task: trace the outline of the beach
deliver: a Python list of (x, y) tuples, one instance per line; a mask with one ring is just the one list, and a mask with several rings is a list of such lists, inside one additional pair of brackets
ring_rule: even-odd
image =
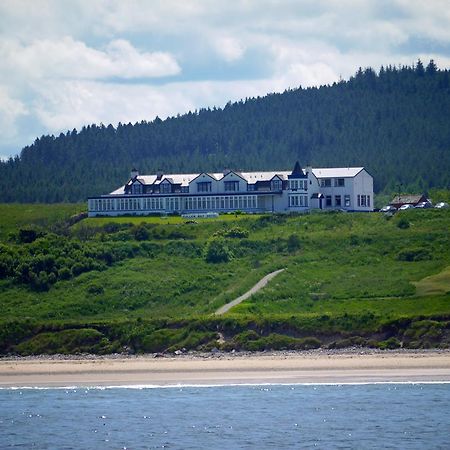
[(8, 358), (0, 359), (0, 387), (120, 386), (225, 385), (241, 384), (340, 383), (411, 382), (450, 382), (450, 352), (437, 350), (423, 351), (384, 351), (358, 350), (352, 351), (272, 352), (268, 353), (204, 354), (187, 354), (174, 356), (160, 355), (127, 356), (121, 355), (102, 357), (87, 355), (73, 357), (61, 356), (48, 357)]

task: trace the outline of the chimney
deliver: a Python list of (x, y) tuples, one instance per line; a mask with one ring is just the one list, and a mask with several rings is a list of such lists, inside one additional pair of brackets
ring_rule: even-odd
[(163, 174), (162, 170), (159, 169), (156, 173), (157, 180), (161, 180), (163, 176)]
[(135, 168), (134, 167), (131, 171), (130, 176), (130, 178), (134, 180), (136, 178), (139, 176), (139, 173), (137, 169)]
[(307, 166), (305, 169), (306, 175), (312, 174), (312, 168), (311, 166)]

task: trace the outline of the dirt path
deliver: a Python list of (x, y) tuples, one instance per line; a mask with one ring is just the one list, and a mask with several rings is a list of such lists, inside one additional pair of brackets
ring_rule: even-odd
[(248, 298), (255, 293), (261, 289), (273, 278), (280, 273), (286, 269), (280, 269), (272, 272), (265, 276), (259, 281), (248, 291), (239, 297), (232, 301), (226, 304), (220, 308), (215, 312), (215, 315), (221, 315), (229, 311), (233, 307), (237, 305)]

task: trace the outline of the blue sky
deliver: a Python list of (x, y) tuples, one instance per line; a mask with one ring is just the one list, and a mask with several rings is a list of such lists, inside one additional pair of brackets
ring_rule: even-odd
[(450, 68), (450, 8), (447, 0), (239, 0), (232, 1), (218, 0), (1, 0), (0, 5), (0, 159), (15, 154), (41, 134), (55, 134), (93, 123), (115, 124), (151, 120), (156, 116), (163, 118), (207, 106), (224, 106), (227, 102), (295, 87), (325, 84), (350, 76), (360, 67), (394, 64), (413, 64), (419, 57), (426, 63), (433, 58), (440, 68)]

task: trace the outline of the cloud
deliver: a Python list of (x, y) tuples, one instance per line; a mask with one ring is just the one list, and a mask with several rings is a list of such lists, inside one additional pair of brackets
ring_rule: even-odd
[(425, 63), (432, 57), (440, 67), (450, 66), (450, 11), (447, 0), (304, 0), (237, 0), (232, 2), (200, 0), (73, 0), (67, 3), (56, 0), (3, 0), (0, 7), (0, 154), (29, 144), (31, 134), (56, 133), (91, 123), (131, 122), (169, 116), (206, 106), (223, 106), (227, 101), (281, 91), (291, 87), (326, 84), (352, 75), (360, 67), (413, 63), (420, 57)]
[(0, 133), (4, 144), (15, 139), (18, 132), (18, 128), (16, 124), (17, 120), (22, 116), (27, 115), (29, 111), (23, 102), (10, 96), (6, 87), (0, 85)]
[(9, 73), (13, 73), (31, 80), (35, 78), (57, 78), (98, 79), (114, 77), (127, 79), (149, 77), (158, 77), (174, 75), (180, 72), (180, 67), (172, 55), (162, 52), (139, 52), (126, 40), (121, 39), (113, 40), (103, 49), (97, 49), (87, 46), (84, 42), (76, 41), (68, 35), (59, 40), (36, 40), (27, 46), (15, 41), (5, 41), (0, 44), (0, 56), (3, 67), (7, 67)]
[(217, 53), (227, 62), (233, 62), (238, 60), (242, 58), (245, 52), (245, 48), (239, 40), (232, 37), (221, 37), (216, 40), (214, 45)]

